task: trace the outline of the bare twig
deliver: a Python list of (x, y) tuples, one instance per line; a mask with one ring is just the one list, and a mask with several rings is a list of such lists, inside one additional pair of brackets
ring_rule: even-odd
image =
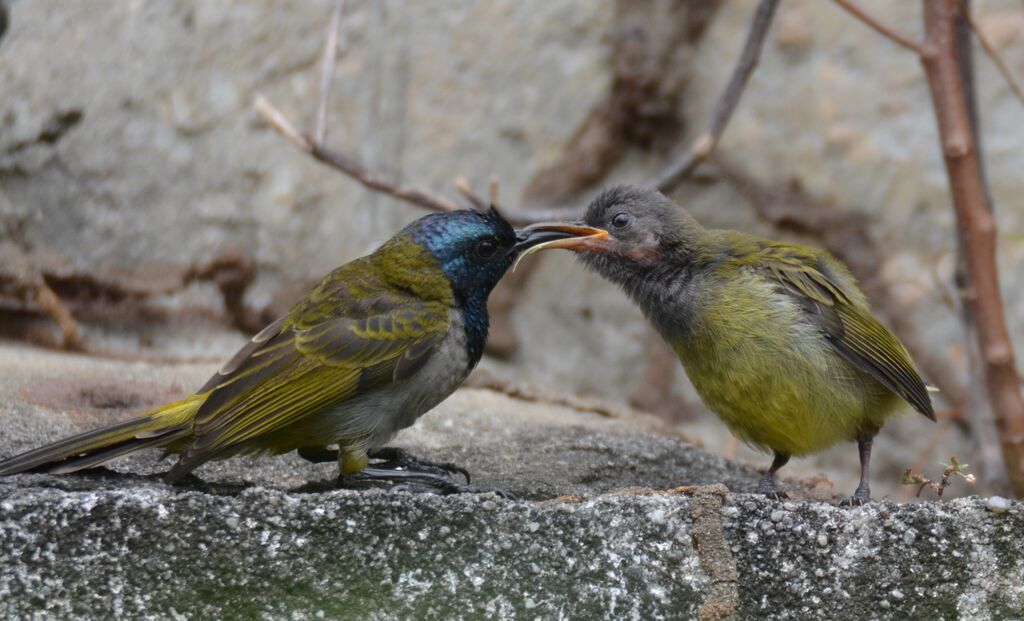
[[(923, 469), (926, 463), (930, 461), (934, 452), (945, 438), (951, 426), (951, 422), (949, 418), (942, 418), (922, 450), (919, 451), (913, 464), (905, 471), (904, 478), (909, 473), (917, 472)], [(905, 502), (915, 495), (914, 492), (908, 489), (899, 491), (896, 497), (896, 502)], [(916, 493), (920, 494), (920, 490)]]
[(36, 284), (36, 298), (40, 307), (60, 328), (62, 336), (62, 347), (67, 350), (82, 350), (85, 344), (80, 334), (79, 326), (71, 312), (59, 297), (46, 283), (44, 279), (40, 276)]
[(950, 463), (944, 466), (944, 471), (939, 481), (931, 480), (909, 468), (905, 471), (902, 480), (902, 484), (919, 486), (915, 496), (919, 497), (925, 488), (932, 488), (936, 493), (939, 500), (943, 497), (945, 491), (951, 484), (954, 477), (962, 478), (967, 484), (973, 484), (976, 479), (974, 475), (965, 472), (969, 465), (960, 463), (955, 456), (950, 458)]
[[(992, 403), (988, 396), (985, 378), (985, 370), (979, 345), (976, 319), (971, 310), (964, 302), (969, 280), (967, 257), (968, 250), (963, 235), (958, 235), (953, 282), (957, 308), (964, 328), (964, 349), (967, 366), (967, 411), (971, 413), (972, 431), (975, 440), (982, 449), (979, 453), (986, 485), (991, 488), (1006, 490), (1009, 482), (1000, 450), (994, 450), (999, 444), (999, 435)], [(972, 45), (972, 30), (963, 15), (971, 10), (971, 0), (961, 0), (961, 12), (954, 22), (954, 35), (957, 64), (963, 84), (964, 98), (984, 193), (984, 207), (989, 214), (993, 212), (992, 198), (987, 179), (982, 136), (980, 130), (980, 113), (978, 104)]]
[[(368, 189), (386, 194), (415, 206), (429, 210), (443, 212), (460, 210), (460, 206), (450, 199), (423, 189), (407, 188), (370, 170), (350, 156), (327, 147), (322, 141), (328, 129), (326, 113), (337, 51), (343, 2), (339, 0), (335, 5), (328, 31), (324, 57), (317, 111), (316, 128), (312, 136), (297, 129), (293, 123), (261, 93), (257, 95), (254, 102), (255, 111), (278, 132), (300, 150), (319, 162), (352, 178)], [(538, 211), (505, 208), (502, 213), (513, 223), (519, 225), (545, 219), (556, 219), (567, 213), (565, 209)], [(487, 204), (472, 192), (465, 180), (456, 182), (457, 189), (475, 206), (481, 207)]]
[(315, 130), (313, 134), (313, 141), (321, 145), (326, 137), (327, 123), (327, 113), (332, 79), (338, 50), (341, 19), (345, 4), (344, 0), (336, 0), (328, 28), (322, 66), (319, 101), (317, 109)]
[(1023, 105), (1024, 103), (1024, 92), (1001, 56), (975, 21), (968, 7), (963, 4), (961, 14), (965, 22), (969, 25), (988, 56), (996, 66), (998, 70), (1014, 94)]
[(485, 202), (474, 192), (468, 180), (463, 177), (457, 177), (455, 180), (454, 185), (456, 189), (462, 197), (472, 204), (477, 210), (484, 210), (486, 206)]
[(697, 45), (723, 4), (720, 0), (674, 0), (670, 2), (654, 2), (650, 0), (613, 0), (614, 11), (608, 36), (611, 52), (609, 56), (610, 83), (605, 97), (596, 100), (583, 121), (564, 144), (560, 156), (535, 174), (524, 190), (523, 203), (533, 206), (551, 206), (576, 202), (582, 192), (604, 179), (633, 146), (649, 152), (663, 153), (678, 143), (686, 125), (680, 102), (687, 90), (697, 63)]
[(898, 32), (883, 23), (873, 16), (868, 13), (853, 0), (832, 0), (859, 20), (864, 23), (895, 43), (922, 56), (926, 54), (926, 50), (922, 44), (915, 41), (909, 37)]
[(1009, 481), (1016, 495), (1024, 497), (1024, 401), (1016, 368), (1013, 347), (1008, 334), (999, 285), (995, 251), (997, 238), (995, 218), (988, 208), (987, 192), (973, 132), (955, 35), (960, 0), (924, 0), (924, 14), (926, 37), (925, 53), (921, 57), (930, 88), (962, 246), (964, 250), (967, 278), (963, 299), (975, 325), (987, 392), (999, 430), (999, 442)]
[[(348, 176), (369, 189), (389, 195), (418, 207), (433, 211), (444, 212), (462, 209), (457, 203), (447, 198), (422, 189), (404, 187), (370, 170), (352, 158), (318, 143), (308, 135), (298, 130), (279, 109), (262, 94), (255, 96), (254, 107), (257, 113), (279, 133), (289, 140), (292, 144), (315, 160)], [(502, 214), (515, 225), (523, 225), (542, 220), (556, 220), (581, 211), (577, 206), (546, 209), (534, 209), (503, 207)], [(456, 180), (456, 189), (476, 207), (486, 207), (486, 202), (474, 193), (466, 181), (460, 178)]]
[(496, 176), (492, 176), (489, 180), (488, 185), (489, 202), (492, 207), (498, 205), (499, 189), (499, 182)]
[(53, 259), (48, 255), (35, 258), (23, 249), (10, 243), (0, 243), (0, 324), (4, 323), (2, 316), (4, 310), (26, 311), (44, 316), (56, 324), (61, 333), (60, 347), (67, 350), (85, 350), (87, 343), (80, 330), (78, 322), (66, 302), (47, 280), (49, 270), (42, 264), (44, 259)]
[(652, 184), (663, 192), (669, 192), (690, 176), (700, 163), (708, 157), (717, 145), (759, 60), (764, 40), (780, 0), (761, 0), (749, 31), (744, 48), (727, 85), (716, 104), (709, 128), (696, 137), (689, 148), (679, 160), (670, 164)]
[(435, 195), (425, 190), (405, 188), (372, 172), (351, 158), (317, 143), (307, 135), (298, 131), (283, 114), (262, 95), (257, 95), (254, 105), (258, 114), (298, 148), (320, 162), (354, 179), (369, 189), (384, 193), (422, 208), (435, 211), (454, 211), (459, 209), (458, 205), (449, 199)]
[(459, 205), (444, 197), (435, 195), (425, 190), (405, 188), (372, 172), (353, 158), (330, 149), (323, 144), (327, 129), (327, 109), (337, 53), (340, 24), (345, 0), (336, 0), (326, 38), (316, 119), (316, 127), (312, 136), (299, 131), (265, 96), (258, 94), (254, 103), (257, 113), (298, 148), (320, 162), (351, 177), (369, 189), (387, 194), (422, 208), (435, 211), (454, 211), (459, 209)]
[(311, 154), (313, 149), (312, 140), (295, 128), (283, 113), (270, 103), (268, 99), (261, 94), (257, 94), (254, 103), (254, 108), (258, 114), (276, 130), (303, 152)]

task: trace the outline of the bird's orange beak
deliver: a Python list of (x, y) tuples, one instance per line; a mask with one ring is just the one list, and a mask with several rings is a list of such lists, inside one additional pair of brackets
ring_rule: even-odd
[(541, 236), (546, 233), (551, 234), (560, 234), (554, 239), (528, 247), (519, 255), (513, 268), (514, 269), (522, 259), (529, 255), (543, 250), (560, 248), (577, 251), (604, 251), (607, 245), (608, 231), (588, 226), (581, 223), (537, 223), (523, 229), (523, 233), (533, 236)]

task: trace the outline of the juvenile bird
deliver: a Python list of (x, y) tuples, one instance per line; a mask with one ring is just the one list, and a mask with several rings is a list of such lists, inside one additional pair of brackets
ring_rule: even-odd
[[(527, 227), (532, 231), (561, 232), (579, 236), (536, 245), (521, 256), (546, 248), (564, 248), (577, 251), (585, 264), (624, 289), (678, 355), (696, 391), (735, 436), (756, 447), (774, 452), (774, 460), (757, 489), (770, 496), (781, 497), (773, 476), (792, 457), (819, 452), (845, 439), (858, 441), (861, 466), (860, 483), (849, 503), (860, 504), (870, 499), (869, 464), (873, 439), (887, 418), (899, 409), (901, 398), (934, 422), (935, 415), (925, 386), (901, 342), (871, 314), (868, 304), (845, 265), (822, 249), (768, 240), (736, 231), (704, 229), (687, 211), (656, 191), (620, 185), (603, 192), (589, 206), (583, 224), (543, 224)], [(592, 226), (605, 232), (592, 234)]]
[[(462, 489), (449, 475), (465, 471), (450, 464), (433, 464), (385, 446), (393, 436), (450, 395), (480, 360), (488, 331), (487, 296), (519, 254), (531, 245), (572, 235), (564, 232), (534, 231), (518, 235), (493, 207), (487, 214), (470, 211), (432, 214), (413, 222), (371, 254), (335, 269), (287, 314), (263, 329), (192, 396), (163, 406), (134, 419), (56, 442), (0, 462), (0, 476), (29, 471), (67, 473), (100, 465), (143, 449), (158, 448), (181, 456), (165, 477), (174, 482), (209, 460), (244, 454), (279, 454), (294, 450), (313, 462), (336, 457), (343, 482), (353, 483), (371, 480), (414, 481), (452, 492)], [(386, 460), (368, 468), (370, 457)]]

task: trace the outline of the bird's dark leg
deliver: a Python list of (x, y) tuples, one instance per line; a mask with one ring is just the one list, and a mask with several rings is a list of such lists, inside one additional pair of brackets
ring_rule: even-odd
[(848, 506), (858, 506), (867, 503), (870, 498), (869, 466), (874, 437), (877, 433), (877, 429), (861, 435), (858, 439), (858, 445), (861, 469), (860, 482), (852, 497), (844, 500), (842, 504)]
[(773, 461), (769, 469), (760, 480), (757, 487), (757, 492), (763, 494), (770, 499), (779, 500), (788, 499), (788, 495), (777, 487), (775, 479), (776, 472), (784, 466), (789, 460), (791, 456), (775, 452)]
[(435, 462), (419, 458), (400, 448), (390, 447), (384, 447), (370, 452), (369, 458), (383, 461), (373, 465), (378, 468), (395, 469), (402, 469), (412, 472), (429, 473), (449, 477), (461, 473), (468, 485), (471, 481), (470, 474), (464, 467), (448, 462)]
[[(381, 462), (373, 464), (375, 468), (382, 469), (426, 473), (447, 477), (460, 473), (465, 479), (467, 484), (471, 482), (469, 472), (459, 465), (448, 462), (435, 462), (419, 458), (400, 448), (386, 447), (370, 452), (368, 457)], [(300, 457), (313, 463), (337, 462), (340, 451), (316, 446), (300, 447), (297, 452)]]
[[(382, 486), (394, 489), (400, 488), (413, 489), (427, 487), (442, 494), (494, 492), (501, 496), (507, 496), (498, 490), (477, 488), (469, 485), (461, 483), (452, 478), (452, 464), (433, 464), (424, 460), (418, 460), (400, 449), (385, 449), (369, 452), (358, 447), (341, 446), (337, 486), (359, 488)], [(370, 458), (388, 460), (382, 462), (370, 464)]]

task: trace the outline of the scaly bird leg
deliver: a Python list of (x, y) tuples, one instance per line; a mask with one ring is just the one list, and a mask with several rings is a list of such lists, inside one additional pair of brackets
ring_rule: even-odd
[(757, 492), (763, 494), (767, 497), (774, 500), (783, 500), (788, 499), (788, 495), (777, 487), (775, 476), (776, 472), (782, 468), (789, 460), (791, 456), (775, 452), (773, 461), (769, 469), (760, 480), (757, 487)]
[(875, 431), (861, 435), (858, 439), (858, 445), (861, 469), (860, 482), (852, 497), (844, 500), (841, 504), (845, 506), (860, 506), (870, 501), (870, 491), (869, 468), (874, 436), (878, 433), (876, 429)]
[[(468, 485), (471, 481), (470, 474), (464, 467), (448, 462), (435, 462), (419, 458), (400, 448), (386, 447), (374, 451), (370, 451), (368, 455), (369, 459), (382, 460), (374, 465), (377, 469), (402, 470), (412, 472), (426, 473), (449, 477), (460, 473), (465, 479)], [(336, 462), (339, 457), (339, 452), (325, 447), (315, 447), (311, 446), (298, 448), (299, 456), (313, 463)]]
[(461, 473), (468, 485), (471, 481), (470, 473), (464, 468), (451, 462), (435, 462), (419, 458), (400, 448), (386, 447), (369, 452), (369, 458), (384, 461), (373, 465), (378, 468), (401, 469), (412, 472), (429, 473), (449, 477)]
[(369, 466), (356, 473), (338, 475), (338, 487), (358, 488), (373, 487), (382, 484), (389, 487), (393, 487), (401, 485), (413, 485), (431, 488), (444, 495), (459, 493), (480, 493), (493, 490), (487, 490), (456, 482), (447, 474), (441, 475), (428, 472), (424, 472)]
[[(478, 488), (468, 485), (468, 473), (466, 485), (453, 480), (452, 471), (466, 473), (460, 468), (451, 464), (437, 464), (415, 458), (400, 449), (383, 449), (367, 453), (362, 450), (343, 447), (339, 454), (339, 475), (337, 483), (340, 487), (362, 488), (382, 485), (393, 488), (399, 486), (414, 486), (431, 488), (442, 494), (494, 492), (501, 496), (506, 496), (501, 491)], [(368, 465), (370, 457), (377, 459), (387, 460), (380, 464)], [(312, 456), (322, 456), (324, 453), (307, 451)]]

